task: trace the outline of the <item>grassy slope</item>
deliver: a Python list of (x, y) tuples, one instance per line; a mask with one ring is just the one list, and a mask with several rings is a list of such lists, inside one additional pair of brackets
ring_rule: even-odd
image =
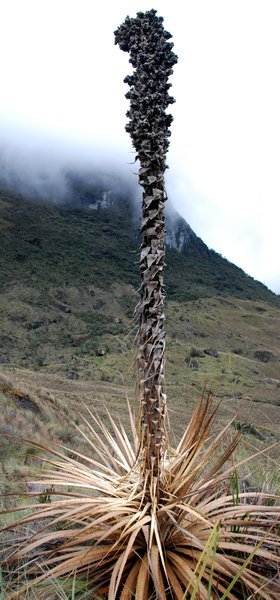
[[(139, 242), (135, 230), (135, 223), (132, 206), (126, 197), (120, 197), (118, 205), (112, 210), (91, 211), (60, 208), (53, 205), (33, 202), (5, 195), (0, 193), (1, 267), (1, 290), (15, 282), (27, 283), (38, 290), (48, 288), (50, 284), (62, 286), (93, 286), (108, 290), (111, 284), (119, 281), (137, 287), (139, 280), (137, 267)], [(168, 298), (174, 300), (186, 300), (223, 294), (240, 298), (259, 299), (280, 306), (279, 299), (263, 285), (248, 276), (240, 269), (206, 247), (199, 238), (191, 240), (186, 254), (180, 254), (175, 250), (167, 250), (166, 286)]]
[[(117, 414), (125, 413), (125, 393), (134, 396), (134, 326), (131, 319), (136, 299), (135, 292), (138, 283), (137, 264), (137, 247), (133, 236), (131, 211), (91, 213), (60, 209), (3, 196), (0, 201), (1, 257), (0, 357), (10, 361), (1, 365), (0, 396), (2, 407), (0, 425), (2, 432), (21, 432), (48, 441), (54, 437), (75, 444), (76, 434), (71, 424), (67, 423), (65, 416), (74, 415), (81, 407), (81, 399), (103, 413), (103, 401)], [(177, 433), (182, 431), (194, 402), (206, 381), (222, 402), (223, 419), (240, 407), (240, 421), (247, 434), (245, 439), (264, 444), (280, 435), (280, 390), (279, 367), (280, 314), (277, 298), (266, 289), (214, 253), (206, 253), (194, 244), (187, 257), (170, 250), (167, 254), (167, 387), (171, 420)], [(255, 352), (270, 351), (270, 360), (264, 363)], [(9, 441), (2, 447), (5, 457), (15, 450)], [(218, 350), (218, 357), (204, 353), (208, 349)], [(95, 355), (98, 349), (106, 349), (104, 357)]]

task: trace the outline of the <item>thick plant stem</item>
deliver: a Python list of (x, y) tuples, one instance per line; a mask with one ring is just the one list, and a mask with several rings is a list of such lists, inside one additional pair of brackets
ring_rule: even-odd
[(140, 392), (142, 408), (142, 436), (145, 459), (145, 466), (154, 476), (158, 477), (165, 439), (165, 423), (166, 397), (164, 391), (165, 331), (164, 300), (163, 272), (164, 264), (164, 208), (165, 194), (161, 180), (161, 170), (147, 167), (147, 179), (157, 177), (157, 193), (153, 185), (145, 182), (143, 198), (143, 217), (142, 224), (143, 238), (140, 257), (141, 287), (138, 360), (140, 376)]
[(172, 116), (166, 114), (166, 107), (175, 101), (168, 93), (170, 85), (167, 81), (178, 58), (172, 51), (173, 44), (168, 41), (172, 35), (163, 29), (163, 17), (157, 17), (155, 9), (145, 13), (139, 12), (134, 20), (128, 17), (115, 33), (115, 40), (122, 50), (129, 52), (131, 62), (135, 72), (124, 79), (130, 86), (130, 90), (125, 96), (130, 99), (129, 121), (125, 129), (130, 133), (140, 163), (139, 182), (144, 189), (142, 208), (142, 239), (140, 261), (141, 282), (139, 312), (138, 368), (139, 367), (142, 426), (141, 446), (144, 454), (144, 469), (148, 476), (148, 483), (155, 482), (157, 490), (165, 444), (165, 423), (166, 399), (164, 388), (165, 332), (163, 271), (164, 267), (164, 204), (166, 197), (164, 185), (165, 159), (169, 144), (169, 127), (172, 121)]

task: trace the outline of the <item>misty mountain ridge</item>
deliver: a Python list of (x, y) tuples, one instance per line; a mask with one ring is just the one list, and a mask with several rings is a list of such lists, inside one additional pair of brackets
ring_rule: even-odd
[[(44, 177), (23, 181), (23, 175), (19, 176), (11, 170), (8, 178), (6, 169), (2, 178), (2, 208), (0, 218), (11, 223), (4, 233), (4, 245), (9, 251), (2, 254), (1, 261), (4, 285), (10, 280), (11, 264), (14, 272), (20, 272), (20, 276), (42, 276), (43, 254), (48, 253), (44, 258), (56, 267), (49, 273), (50, 281), (54, 281), (58, 272), (68, 264), (73, 266), (67, 272), (73, 281), (86, 282), (92, 277), (90, 260), (94, 263), (95, 279), (94, 284), (104, 286), (104, 281), (108, 286), (118, 277), (137, 288), (139, 281), (136, 255), (140, 245), (141, 195), (136, 176), (130, 179), (112, 169), (91, 173), (85, 170), (65, 169), (60, 171), (60, 186), (55, 194), (55, 180), (50, 194), (50, 175), (44, 173)], [(166, 259), (167, 265), (165, 277), (167, 295), (170, 299), (185, 300), (216, 295), (231, 295), (242, 298), (263, 300), (279, 306), (279, 298), (264, 285), (258, 282), (208, 247), (195, 233), (190, 226), (177, 212), (168, 200), (166, 207)], [(16, 230), (18, 235), (15, 242), (12, 233)]]
[[(138, 234), (141, 210), (141, 194), (136, 177), (130, 180), (119, 173), (104, 171), (100, 171), (93, 174), (87, 171), (76, 172), (65, 167), (60, 167), (55, 171), (47, 169), (45, 164), (42, 170), (36, 168), (34, 172), (25, 173), (20, 169), (14, 169), (6, 164), (1, 155), (0, 188), (6, 193), (12, 192), (18, 194), (22, 197), (52, 203), (63, 207), (72, 209), (121, 211), (124, 196), (132, 205), (135, 221), (136, 234)], [(172, 206), (169, 199), (166, 205), (166, 244), (168, 248), (173, 248), (181, 252), (186, 248), (191, 238), (196, 240), (202, 251), (207, 252), (207, 247), (195, 234), (191, 228)]]
[[(122, 210), (122, 203), (124, 197), (131, 202), (135, 215), (135, 228), (138, 235), (141, 210), (141, 194), (136, 178), (130, 180), (119, 174), (107, 171), (98, 171), (93, 174), (85, 170), (81, 172), (76, 172), (65, 167), (59, 167), (55, 170), (47, 168), (45, 162), (41, 170), (36, 167), (34, 171), (28, 167), (27, 171), (21, 168), (14, 169), (2, 154), (0, 158), (0, 187), (5, 193), (14, 192), (25, 198), (50, 202), (65, 208), (91, 210), (108, 210), (113, 212)], [(207, 251), (207, 247), (202, 241), (198, 239), (191, 228), (172, 206), (169, 199), (166, 206), (166, 243), (167, 247), (176, 249), (181, 252), (186, 248), (190, 238), (197, 239), (201, 246), (201, 251)]]
[[(137, 177), (138, 163), (133, 161), (128, 165), (123, 157), (123, 161), (118, 158), (106, 148), (84, 149), (56, 144), (50, 139), (50, 144), (40, 147), (34, 143), (24, 151), (20, 151), (20, 144), (12, 143), (0, 146), (0, 188), (7, 193), (15, 193), (24, 198), (28, 198), (38, 201), (51, 202), (57, 206), (74, 209), (82, 208), (87, 210), (114, 209), (125, 195), (132, 207), (132, 212), (135, 217), (135, 227), (137, 237), (140, 223), (141, 199), (141, 190), (139, 186)], [(184, 218), (179, 215), (172, 205), (172, 184), (168, 191), (168, 201), (166, 205), (166, 246), (177, 250), (186, 254), (187, 247), (194, 245), (200, 253), (208, 255), (209, 251), (207, 246), (194, 232)]]
[[(82, 209), (88, 211), (108, 211), (114, 213), (121, 213), (128, 208), (130, 202), (132, 209), (132, 226), (135, 230), (135, 237), (138, 238), (141, 222), (141, 194), (138, 189), (130, 188), (114, 178), (100, 178), (90, 177), (84, 174), (67, 173), (66, 178), (68, 190), (68, 194), (64, 199), (63, 206), (74, 209)], [(174, 249), (180, 252), (185, 252), (190, 242), (195, 240), (195, 243), (202, 254), (208, 252), (207, 246), (196, 235), (189, 225), (179, 214), (168, 199), (166, 206), (166, 247), (170, 249)], [(107, 185), (111, 183), (111, 188)]]

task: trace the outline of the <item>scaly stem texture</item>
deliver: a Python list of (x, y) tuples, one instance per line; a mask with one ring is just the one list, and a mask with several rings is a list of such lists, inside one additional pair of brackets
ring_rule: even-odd
[(140, 390), (142, 413), (142, 447), (144, 451), (144, 466), (150, 481), (158, 482), (165, 443), (165, 425), (166, 397), (164, 391), (164, 366), (165, 332), (163, 270), (164, 266), (164, 204), (166, 197), (164, 182), (164, 173), (166, 169), (166, 155), (168, 148), (172, 116), (166, 113), (166, 107), (175, 101), (168, 93), (169, 86), (168, 79), (173, 71), (172, 67), (177, 61), (177, 57), (172, 50), (174, 44), (168, 41), (172, 35), (163, 29), (163, 17), (158, 17), (155, 10), (144, 12), (138, 12), (136, 18), (127, 17), (122, 25), (115, 32), (115, 42), (124, 51), (129, 52), (134, 72), (123, 80), (131, 87), (125, 96), (130, 100), (129, 121), (125, 128), (130, 134), (140, 163), (139, 182), (143, 188), (142, 219), (142, 240), (140, 260), (141, 283), (138, 363), (140, 376)]

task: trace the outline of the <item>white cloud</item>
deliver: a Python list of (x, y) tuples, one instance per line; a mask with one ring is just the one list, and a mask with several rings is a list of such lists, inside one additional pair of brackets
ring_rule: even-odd
[[(175, 118), (169, 160), (171, 171), (170, 197), (197, 233), (211, 246), (280, 293), (280, 276), (278, 256), (278, 232), (280, 189), (279, 167), (280, 157), (280, 87), (279, 83), (280, 41), (278, 29), (280, 7), (278, 0), (189, 0), (185, 2), (158, 0), (156, 7), (165, 18), (165, 25), (173, 35), (179, 62), (175, 69), (172, 90), (177, 102), (173, 109)], [(120, 149), (120, 161), (123, 166), (125, 153), (130, 157), (131, 143), (124, 130), (126, 106), (124, 95), (126, 87), (121, 81), (129, 69), (128, 56), (114, 46), (113, 31), (127, 15), (151, 8), (147, 0), (95, 3), (90, 0), (1, 0), (0, 40), (1, 70), (0, 122), (6, 122), (6, 131), (25, 128), (26, 138), (48, 134), (67, 143), (90, 148), (98, 144), (103, 148)]]

